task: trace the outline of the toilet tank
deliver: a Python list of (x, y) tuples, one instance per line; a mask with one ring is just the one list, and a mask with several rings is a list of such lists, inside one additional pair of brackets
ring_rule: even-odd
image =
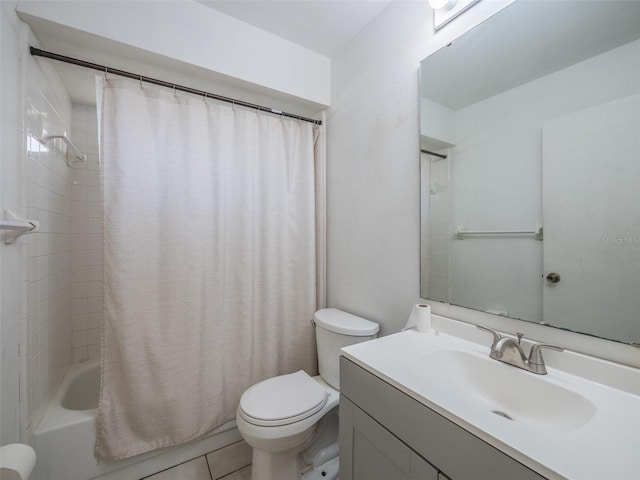
[(319, 372), (324, 381), (336, 389), (340, 390), (339, 379), (339, 366), (340, 348), (359, 343), (375, 338), (379, 330), (379, 324), (334, 308), (318, 310), (314, 316), (318, 358)]

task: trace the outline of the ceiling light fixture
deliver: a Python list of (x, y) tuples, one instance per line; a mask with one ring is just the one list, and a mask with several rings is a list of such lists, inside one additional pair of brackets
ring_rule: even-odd
[(445, 9), (449, 10), (454, 7), (457, 2), (457, 0), (428, 0), (429, 5), (435, 10)]
[(481, 0), (427, 0), (434, 11), (434, 26), (436, 31), (448, 23)]

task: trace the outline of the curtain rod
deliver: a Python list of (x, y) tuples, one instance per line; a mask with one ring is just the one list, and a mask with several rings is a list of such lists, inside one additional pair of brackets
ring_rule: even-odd
[(152, 84), (170, 88), (180, 91), (237, 105), (275, 114), (312, 123), (318, 125), (322, 125), (322, 121), (304, 117), (263, 106), (242, 101), (200, 90), (145, 76), (82, 60), (46, 51), (30, 46), (30, 55), (43, 57), (71, 64), (104, 72), (146, 82)]
[(421, 148), (421, 152), (427, 154), (432, 155), (438, 157), (442, 159), (447, 159), (447, 156), (442, 154), (436, 153), (428, 150), (422, 149)]

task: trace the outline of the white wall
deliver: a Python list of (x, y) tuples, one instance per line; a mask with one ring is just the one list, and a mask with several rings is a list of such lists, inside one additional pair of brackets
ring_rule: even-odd
[[(21, 37), (24, 31), (13, 10), (15, 6), (14, 2), (3, 0), (0, 4), (0, 178), (0, 214), (6, 209), (19, 210), (20, 198), (19, 168), (21, 164), (22, 147), (22, 96)], [(22, 277), (21, 262), (23, 245), (5, 245), (0, 243), (0, 376), (2, 384), (0, 391), (0, 444), (5, 444), (19, 441), (20, 436), (19, 391), (18, 371), (20, 367), (18, 347), (20, 339), (21, 297)]]
[[(332, 105), (328, 112), (327, 158), (328, 184), (328, 304), (379, 321), (384, 335), (402, 328), (413, 303), (420, 302), (419, 293), (419, 114), (418, 69), (421, 60), (509, 3), (484, 0), (434, 35), (431, 12), (426, 2), (395, 1), (365, 28), (332, 63)], [(520, 331), (532, 339), (563, 344), (568, 348), (630, 364), (640, 365), (636, 350), (632, 347), (530, 323), (516, 321), (485, 313), (431, 301), (434, 312), (473, 323), (481, 323), (508, 332)]]
[(388, 7), (335, 58), (332, 65), (332, 100), (327, 119), (328, 279), (328, 304), (381, 323), (381, 335), (399, 330), (412, 305), (419, 296), (419, 147), (418, 68), (429, 32), (430, 10), (426, 2), (394, 2)]
[[(78, 39), (82, 33), (138, 49), (209, 71), (323, 105), (328, 105), (330, 100), (330, 59), (321, 55), (191, 0), (177, 0), (157, 2), (131, 1), (30, 1), (18, 1), (21, 15), (49, 22), (47, 28), (57, 29), (58, 34)], [(82, 52), (82, 46), (76, 46), (74, 53)], [(87, 60), (96, 61), (90, 56)]]
[(328, 224), (328, 304), (380, 321), (383, 335), (399, 330), (406, 320), (411, 306), (419, 300), (419, 205), (419, 138), (420, 130), (418, 80), (419, 62), (430, 52), (447, 43), (477, 22), (504, 6), (505, 2), (482, 2), (434, 36), (432, 12), (426, 1), (395, 1), (368, 25), (332, 62), (332, 98), (327, 120)]

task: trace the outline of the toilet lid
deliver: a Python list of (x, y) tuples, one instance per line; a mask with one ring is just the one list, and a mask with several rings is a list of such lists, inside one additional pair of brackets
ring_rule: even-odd
[(305, 419), (321, 410), (327, 402), (329, 392), (313, 379), (305, 372), (301, 370), (295, 373), (271, 378), (258, 383), (246, 390), (241, 398), (239, 413), (247, 422), (261, 426), (276, 426), (290, 424)]

